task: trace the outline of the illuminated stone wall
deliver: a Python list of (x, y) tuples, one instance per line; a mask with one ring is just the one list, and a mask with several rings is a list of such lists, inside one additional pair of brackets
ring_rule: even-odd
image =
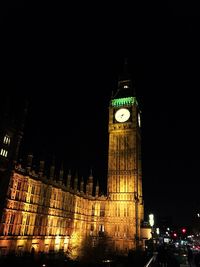
[(81, 245), (88, 236), (99, 236), (101, 214), (105, 212), (101, 210), (101, 202), (105, 202), (105, 196), (93, 196), (87, 192), (81, 192), (76, 189), (76, 192), (71, 186), (68, 191), (66, 185), (61, 181), (50, 180), (45, 177), (40, 177), (33, 172), (25, 176), (25, 170), (18, 166), (11, 176), (6, 205), (4, 210), (0, 226), (0, 252), (4, 254), (14, 251), (19, 254), (25, 251), (31, 251), (33, 246), (36, 252), (42, 251), (47, 252), (51, 250), (56, 251), (60, 250), (66, 252), (70, 245), (73, 249), (74, 258), (81, 249)]
[(18, 166), (13, 173), (10, 182), (6, 204), (0, 225), (0, 250), (1, 254), (6, 254), (14, 251), (19, 255), (26, 251), (31, 252), (32, 247), (37, 252), (61, 251), (65, 252), (70, 251), (72, 257), (80, 256), (83, 247), (88, 237), (92, 237), (93, 246), (98, 242), (98, 238), (104, 236), (108, 237), (108, 245), (115, 250), (127, 251), (135, 246), (134, 236), (135, 232), (133, 198), (125, 199), (124, 194), (118, 195), (119, 201), (108, 199), (108, 196), (92, 195), (87, 192), (80, 192), (79, 187), (75, 191), (71, 186), (68, 190), (66, 185), (61, 181), (50, 180), (45, 177), (40, 177), (33, 171), (26, 175), (26, 170)]
[[(136, 98), (132, 97), (116, 97), (110, 102), (109, 113), (109, 123), (108, 127), (109, 131), (108, 169), (108, 193), (109, 205), (107, 217), (109, 217), (109, 222), (107, 223), (108, 235), (112, 237), (114, 246), (117, 251), (121, 251), (125, 253), (130, 249), (134, 249), (142, 244), (141, 239), (141, 227), (144, 217), (144, 213), (142, 187), (142, 177), (141, 154), (141, 140), (139, 116), (140, 112)], [(129, 118), (123, 122), (117, 121), (115, 115), (117, 111), (121, 109), (121, 108), (129, 110), (130, 114), (131, 114)], [(128, 86), (125, 82), (124, 86), (127, 88)]]

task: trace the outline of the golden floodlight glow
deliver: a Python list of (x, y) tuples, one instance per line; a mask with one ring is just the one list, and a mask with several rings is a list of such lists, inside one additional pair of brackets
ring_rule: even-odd
[(68, 244), (69, 242), (69, 237), (67, 235), (64, 239), (64, 244)]
[(55, 244), (59, 245), (60, 243), (61, 236), (57, 235), (56, 234), (55, 240)]
[(74, 260), (75, 259), (79, 256), (79, 251), (80, 237), (78, 233), (77, 232), (73, 232), (71, 236), (71, 237), (69, 245), (71, 249), (70, 258)]

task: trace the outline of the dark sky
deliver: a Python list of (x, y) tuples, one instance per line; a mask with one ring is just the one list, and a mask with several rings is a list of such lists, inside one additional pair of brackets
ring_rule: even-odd
[(7, 8), (1, 19), (2, 30), (1, 34), (3, 47), (1, 51), (1, 90), (14, 94), (17, 99), (29, 98), (30, 102), (29, 112), (21, 152), (22, 157), (29, 152), (34, 152), (36, 165), (40, 158), (49, 159), (55, 154), (58, 167), (64, 160), (65, 169), (78, 170), (80, 175), (87, 176), (91, 167), (95, 178), (99, 180), (100, 184), (104, 190), (107, 167), (107, 158), (108, 136), (107, 130), (108, 116), (108, 107), (112, 90), (116, 90), (118, 76), (122, 70), (124, 57), (128, 57), (129, 69), (136, 81), (136, 91), (142, 112), (142, 151), (144, 200), (146, 217), (149, 212), (154, 212), (156, 217), (167, 216), (173, 216), (174, 222), (185, 224), (190, 222), (195, 211), (200, 208), (199, 191), (200, 142), (199, 117), (199, 61), (200, 57), (199, 46), (199, 22), (190, 9), (184, 7), (180, 9), (169, 2), (162, 16), (157, 16), (153, 5), (140, 10), (141, 16), (137, 16), (126, 7), (122, 8), (121, 12), (97, 6), (91, 6), (90, 12), (87, 6), (59, 11), (43, 9), (31, 9), (25, 12), (23, 1), (20, 7)]

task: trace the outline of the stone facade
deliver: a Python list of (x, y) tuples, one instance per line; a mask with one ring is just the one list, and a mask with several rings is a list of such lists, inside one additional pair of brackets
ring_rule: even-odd
[[(33, 250), (36, 252), (44, 252), (57, 251), (70, 252), (72, 257), (80, 256), (89, 240), (91, 246), (96, 246), (100, 239), (105, 239), (108, 249), (123, 254), (127, 254), (129, 250), (134, 249), (142, 244), (141, 229), (141, 225), (144, 215), (142, 189), (141, 146), (140, 123), (138, 120), (140, 112), (139, 107), (134, 92), (126, 89), (132, 89), (131, 81), (128, 79), (119, 80), (117, 94), (112, 98), (109, 107), (109, 123), (108, 127), (109, 133), (108, 162), (107, 195), (100, 195), (98, 183), (94, 185), (92, 172), (86, 182), (79, 180), (77, 176), (72, 177), (70, 173), (65, 178), (63, 168), (60, 169), (59, 177), (55, 180), (55, 167), (53, 163), (50, 169), (48, 177), (45, 175), (44, 168), (45, 163), (40, 161), (39, 171), (36, 172), (32, 167), (32, 155), (28, 156), (27, 166), (21, 166), (21, 164), (15, 162), (10, 172), (5, 173), (1, 173), (1, 179), (8, 179), (9, 182), (6, 193), (6, 197), (1, 214), (0, 231), (0, 253), (5, 254), (12, 252), (19, 254)], [(130, 115), (127, 121), (120, 122), (115, 119), (115, 112), (121, 108), (129, 109)], [(5, 159), (5, 154), (0, 156)]]

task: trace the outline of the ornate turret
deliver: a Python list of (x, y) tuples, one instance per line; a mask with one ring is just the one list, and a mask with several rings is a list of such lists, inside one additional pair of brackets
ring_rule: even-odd
[(82, 176), (80, 184), (80, 192), (83, 193), (84, 193), (84, 180)]
[(27, 159), (27, 164), (26, 169), (28, 174), (30, 172), (32, 167), (33, 155), (32, 154), (28, 154)]
[(62, 162), (61, 167), (59, 174), (59, 183), (62, 184), (63, 182), (63, 178), (64, 172), (63, 168), (63, 164)]
[(70, 190), (71, 180), (71, 171), (69, 170), (67, 178), (67, 190)]
[(95, 196), (98, 197), (99, 193), (99, 183), (97, 179), (97, 183), (95, 189)]
[(88, 178), (88, 186), (89, 186), (88, 190), (88, 194), (91, 195), (92, 195), (93, 191), (93, 179), (92, 170), (91, 168), (90, 175)]
[(78, 188), (78, 173), (76, 172), (74, 179), (74, 192), (76, 192)]
[(87, 182), (86, 187), (86, 195), (89, 195), (89, 184)]
[(44, 169), (45, 161), (43, 160), (41, 160), (39, 164), (39, 176), (42, 177), (44, 173)]
[(52, 163), (50, 169), (50, 180), (53, 180), (54, 179), (55, 171), (55, 158), (53, 158)]

